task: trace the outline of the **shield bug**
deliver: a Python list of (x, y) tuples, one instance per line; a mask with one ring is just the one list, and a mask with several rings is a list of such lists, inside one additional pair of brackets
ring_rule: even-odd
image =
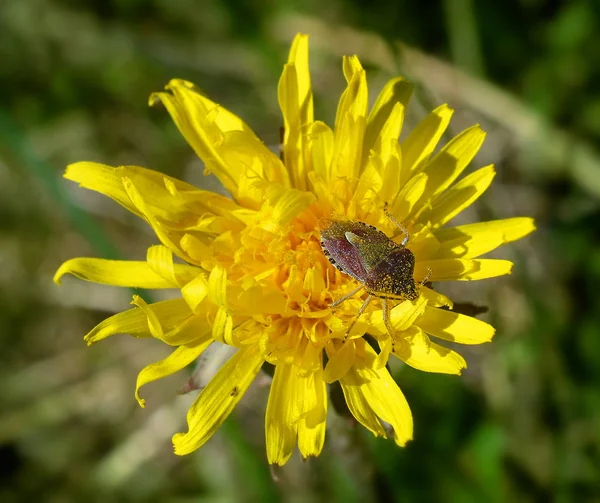
[[(390, 322), (390, 311), (389, 300), (416, 300), (419, 296), (419, 291), (413, 277), (415, 261), (414, 255), (406, 246), (410, 238), (408, 232), (385, 208), (385, 214), (402, 232), (404, 236), (401, 243), (397, 244), (375, 227), (360, 221), (327, 219), (321, 230), (321, 246), (324, 253), (332, 264), (339, 270), (357, 280), (362, 285), (330, 304), (333, 308), (364, 289), (368, 295), (353, 321), (347, 330), (343, 340), (346, 340), (352, 328), (374, 297), (381, 298), (384, 322), (392, 339), (393, 329)], [(430, 270), (421, 285), (428, 281)]]

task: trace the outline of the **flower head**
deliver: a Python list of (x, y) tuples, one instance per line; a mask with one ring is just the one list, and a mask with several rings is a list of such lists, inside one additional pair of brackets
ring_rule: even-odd
[[(445, 104), (435, 109), (400, 144), (399, 139), (412, 85), (400, 77), (388, 82), (369, 111), (366, 75), (356, 56), (343, 58), (343, 70), (348, 84), (340, 99), (333, 129), (313, 117), (313, 101), (308, 64), (308, 36), (296, 36), (277, 90), (285, 128), (281, 158), (271, 152), (240, 118), (206, 98), (187, 81), (175, 80), (149, 98), (151, 104), (163, 103), (191, 147), (232, 197), (206, 191), (148, 169), (131, 166), (112, 167), (84, 161), (69, 166), (64, 177), (106, 195), (151, 224), (161, 244), (150, 247), (145, 261), (118, 261), (76, 257), (59, 268), (55, 280), (69, 273), (86, 280), (126, 287), (181, 289), (181, 298), (148, 304), (134, 296), (134, 308), (112, 316), (95, 327), (85, 338), (90, 344), (117, 333), (156, 338), (175, 348), (170, 356), (143, 369), (137, 379), (136, 398), (144, 406), (138, 392), (143, 385), (184, 368), (216, 341), (238, 349), (201, 392), (187, 414), (188, 431), (172, 437), (176, 454), (186, 454), (202, 446), (236, 406), (265, 362), (275, 366), (265, 418), (268, 462), (284, 465), (297, 445), (303, 457), (318, 455), (323, 447), (328, 403), (326, 384), (339, 381), (351, 414), (375, 435), (386, 436), (386, 422), (392, 428), (396, 444), (403, 445), (413, 437), (412, 415), (404, 396), (385, 366), (391, 354), (419, 370), (457, 374), (467, 365), (461, 355), (429, 339), (475, 344), (491, 341), (495, 329), (484, 322), (452, 311), (452, 301), (429, 287), (435, 281), (483, 279), (510, 273), (510, 261), (476, 258), (505, 243), (523, 237), (535, 228), (531, 218), (518, 218), (446, 228), (446, 223), (485, 192), (495, 174), (491, 165), (457, 180), (483, 144), (485, 134), (478, 125), (466, 129), (433, 154), (454, 112)], [(361, 271), (372, 271), (379, 267), (392, 279), (374, 276), (375, 286), (366, 288)], [(352, 255), (342, 264), (329, 261), (342, 247)], [(377, 351), (365, 339), (365, 333), (377, 342)], [(401, 268), (404, 276), (392, 284)], [(395, 287), (397, 295), (384, 295)]]

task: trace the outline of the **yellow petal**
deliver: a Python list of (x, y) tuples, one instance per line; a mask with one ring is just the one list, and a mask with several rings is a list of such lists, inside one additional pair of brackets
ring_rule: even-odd
[(360, 174), (362, 146), (365, 118), (361, 116), (354, 117), (349, 114), (342, 123), (339, 130), (335, 129), (335, 145), (332, 166), (332, 179), (342, 179), (348, 182), (351, 188)]
[(144, 385), (170, 375), (184, 368), (188, 365), (196, 360), (213, 341), (209, 336), (189, 345), (180, 346), (175, 350), (165, 359), (150, 364), (140, 371), (137, 378), (135, 395), (138, 402), (141, 407), (145, 407), (145, 400), (140, 397), (139, 392), (140, 388)]
[[(55, 283), (60, 284), (62, 276), (66, 274), (71, 274), (77, 278), (98, 283), (124, 287), (147, 288), (177, 288), (178, 284), (159, 275), (151, 268), (147, 262), (110, 260), (95, 258), (76, 258), (67, 261), (61, 265), (54, 277)], [(190, 267), (182, 265), (183, 269)]]
[[(210, 111), (217, 107), (219, 108), (218, 113), (213, 113), (210, 118), (217, 126), (222, 131), (241, 130), (253, 134), (251, 128), (246, 124), (236, 115), (207, 98), (193, 83), (182, 79), (172, 79), (165, 88), (169, 90), (175, 90), (185, 95), (185, 101), (191, 104), (188, 111), (191, 116), (202, 111)], [(148, 103), (152, 106), (156, 104), (156, 97), (151, 96)]]
[(424, 197), (432, 198), (446, 189), (462, 172), (478, 152), (485, 138), (485, 133), (477, 124), (467, 129), (455, 137), (443, 147), (425, 167), (425, 171), (428, 176), (428, 182)]
[(533, 219), (524, 217), (506, 219), (465, 225), (452, 228), (437, 230), (435, 234), (441, 245), (437, 254), (440, 258), (474, 258), (486, 253), (503, 244), (520, 239), (536, 229)]
[(213, 255), (213, 249), (197, 237), (191, 234), (185, 233), (180, 241), (181, 248), (189, 258), (190, 262), (201, 265), (206, 261), (209, 261)]
[[(205, 316), (191, 316), (181, 321), (176, 322), (172, 324), (169, 319), (163, 321), (159, 317), (160, 313), (154, 308), (154, 304), (149, 305), (140, 296), (134, 295), (132, 303), (138, 307), (146, 316), (148, 326), (151, 336), (170, 345), (180, 345), (190, 343), (206, 336), (211, 333), (210, 326)], [(168, 322), (165, 325), (164, 321)]]
[(261, 227), (270, 232), (277, 232), (280, 226), (288, 223), (294, 218), (311, 205), (315, 200), (315, 196), (310, 192), (293, 189), (289, 189), (282, 186), (278, 186), (272, 185), (269, 190), (260, 212), (257, 218), (261, 221)]
[(164, 176), (157, 172), (143, 168), (134, 166), (113, 167), (93, 162), (78, 162), (68, 166), (64, 175), (66, 179), (79, 183), (81, 187), (101, 193), (111, 198), (123, 206), (130, 211), (141, 217), (142, 216), (138, 209), (133, 205), (123, 186), (122, 178), (127, 177), (139, 180), (147, 179), (150, 182), (154, 182), (156, 187), (162, 186), (162, 177)]
[(309, 42), (308, 35), (304, 34), (297, 34), (293, 40), (288, 59), (288, 63), (292, 64), (296, 67), (298, 74), (298, 79), (297, 83), (299, 100), (298, 103), (300, 110), (304, 117), (304, 122), (312, 122), (313, 118), (312, 97), (312, 92), (309, 65)]
[(378, 344), (380, 349), (374, 364), (374, 368), (378, 369), (382, 368), (387, 365), (393, 346), (392, 341), (393, 340), (389, 337), (383, 340), (378, 340)]
[(427, 300), (424, 296), (420, 296), (416, 301), (407, 300), (401, 303), (390, 311), (390, 322), (395, 329), (399, 331), (406, 330), (423, 311), (427, 304)]
[(306, 272), (304, 280), (304, 290), (308, 291), (312, 300), (317, 301), (326, 293), (327, 287), (324, 279), (323, 278), (323, 273), (321, 269), (316, 267), (309, 267)]
[(240, 315), (250, 316), (255, 315), (264, 315), (266, 311), (270, 314), (284, 314), (288, 300), (284, 293), (274, 286), (270, 287), (263, 286), (259, 284), (255, 285), (239, 293), (237, 297), (238, 304), (236, 307)]
[[(150, 337), (151, 333), (148, 323), (148, 319), (144, 311), (138, 308), (134, 308), (124, 312), (119, 313), (103, 321), (91, 330), (84, 338), (89, 345), (112, 335), (120, 333), (128, 334), (137, 337)], [(184, 322), (192, 316), (192, 313), (183, 299), (172, 299), (151, 304), (149, 307), (160, 321), (160, 326), (170, 329)]]
[[(393, 328), (397, 331), (404, 331), (414, 322), (416, 318), (422, 314), (427, 303), (425, 296), (421, 295), (417, 300), (413, 301), (408, 300), (402, 301), (390, 311), (390, 322)], [(372, 313), (369, 317), (364, 317), (369, 320), (376, 335), (383, 335), (387, 333), (387, 329), (383, 321), (383, 312), (380, 310)]]
[(299, 397), (302, 403), (306, 404), (310, 404), (310, 408), (305, 406), (305, 410), (297, 425), (298, 445), (300, 452), (304, 458), (311, 456), (317, 456), (321, 453), (325, 440), (327, 409), (327, 392), (321, 370), (310, 374), (306, 377), (301, 378), (300, 392)]
[(215, 266), (210, 273), (208, 280), (208, 295), (213, 303), (219, 306), (227, 306), (227, 269), (220, 266)]
[(449, 307), (451, 310), (454, 302), (444, 295), (425, 286), (421, 286), (420, 291), (421, 295), (427, 300), (427, 304), (434, 307)]
[(188, 432), (175, 434), (172, 439), (176, 455), (185, 455), (201, 447), (213, 434), (228, 416), (240, 400), (256, 376), (264, 361), (257, 345), (253, 345), (238, 350), (234, 356), (229, 359), (202, 391), (187, 413)]
[(462, 280), (476, 280), (490, 278), (508, 274), (512, 271), (513, 263), (507, 260), (485, 259), (440, 259), (418, 262), (415, 266), (415, 276), (420, 278), (425, 277), (429, 268), (431, 269), (432, 273), (430, 277), (430, 281)]
[[(365, 366), (361, 368), (353, 367), (340, 382), (350, 410), (358, 421), (378, 436), (382, 434), (380, 422), (372, 423), (374, 415), (389, 423), (394, 429), (395, 442), (402, 447), (412, 438), (413, 430), (412, 416), (407, 402), (402, 392), (385, 367), (381, 368), (375, 368), (376, 354), (371, 347), (365, 344)], [(362, 395), (362, 399), (357, 400), (357, 395)], [(357, 404), (362, 407), (357, 411)], [(375, 425), (379, 424), (379, 428)]]
[(496, 174), (493, 165), (480, 169), (472, 173), (461, 180), (452, 187), (440, 195), (433, 203), (431, 210), (420, 216), (418, 219), (424, 222), (429, 222), (435, 227), (441, 227), (470, 205), (482, 195), (487, 189), (491, 183)]
[(299, 100), (300, 100), (298, 89), (298, 73), (296, 67), (292, 64), (287, 63), (284, 67), (279, 83), (278, 90), (278, 98), (284, 121), (283, 146), (283, 157), (285, 164), (289, 171), (291, 180), (294, 187), (304, 190), (306, 185), (307, 170), (304, 155), (303, 145), (305, 139), (302, 134), (301, 115)]
[[(381, 91), (369, 115), (366, 128), (364, 144), (365, 152), (368, 152), (384, 139), (382, 138), (398, 140), (402, 127), (404, 115), (404, 110), (406, 109), (414, 88), (413, 84), (400, 77), (396, 77), (388, 82)], [(383, 129), (387, 129), (386, 133), (382, 134)]]
[(188, 304), (191, 310), (195, 313), (199, 313), (199, 306), (208, 294), (209, 288), (208, 283), (208, 279), (205, 274), (199, 274), (195, 279), (185, 285), (181, 290), (182, 296)]
[(332, 157), (333, 157), (334, 137), (333, 131), (324, 123), (320, 121), (315, 121), (311, 126), (309, 131), (310, 147), (310, 154), (312, 161), (313, 171), (323, 180), (328, 181), (330, 177)]
[(335, 349), (331, 346), (327, 347), (328, 360), (323, 374), (323, 378), (327, 383), (331, 383), (342, 378), (349, 370), (353, 366), (355, 359), (355, 341), (349, 338), (345, 343), (341, 344), (341, 347)]
[(331, 191), (331, 184), (321, 177), (317, 176), (315, 172), (309, 172), (308, 176), (313, 192), (317, 198), (317, 205), (320, 209), (322, 214), (343, 213), (344, 211), (344, 205), (340, 203), (338, 196)]
[(386, 163), (392, 154), (395, 152), (398, 145), (398, 139), (403, 123), (405, 112), (404, 106), (400, 103), (396, 103), (382, 129), (375, 144), (373, 146), (373, 150), (380, 155), (384, 163)]
[(361, 116), (366, 118), (368, 107), (368, 96), (367, 89), (366, 74), (357, 56), (345, 56), (343, 59), (343, 72), (348, 85), (340, 98), (337, 111), (334, 131), (341, 129), (341, 125), (348, 115), (355, 118)]
[(377, 163), (381, 164), (381, 161), (376, 153), (373, 153), (367, 162), (359, 178), (351, 204), (354, 204), (360, 208), (364, 213), (368, 213), (369, 209), (367, 207), (370, 201), (375, 200), (374, 195), (381, 194), (382, 184), (382, 180), (380, 172), (376, 167)]
[(141, 309), (146, 316), (149, 329), (151, 336), (170, 345), (177, 345), (186, 344), (204, 337), (211, 332), (211, 328), (205, 316), (192, 316), (174, 324), (165, 324), (159, 317), (159, 313), (153, 308), (154, 304), (148, 305), (140, 296), (134, 295), (132, 303)]
[[(427, 225), (417, 232), (411, 235), (408, 243), (407, 248), (411, 250), (415, 256), (417, 261), (421, 261), (435, 258), (440, 245), (432, 231), (431, 227)], [(414, 278), (420, 280), (425, 277), (419, 275)], [(396, 243), (398, 240), (396, 237)]]
[(195, 279), (198, 275), (202, 275), (203, 271), (196, 267), (174, 263), (172, 250), (163, 245), (156, 245), (150, 247), (147, 252), (147, 260), (148, 264), (153, 271), (170, 282), (175, 284), (180, 287)]
[(222, 305), (218, 310), (213, 323), (212, 335), (213, 339), (224, 344), (233, 345), (232, 335), (233, 331), (233, 322), (232, 317), (228, 310)]
[(81, 187), (101, 193), (111, 198), (131, 212), (143, 218), (142, 214), (132, 202), (123, 185), (123, 178), (128, 178), (144, 196), (150, 213), (160, 218), (165, 225), (177, 226), (184, 222), (207, 213), (227, 214), (235, 210), (237, 206), (230, 198), (208, 191), (200, 190), (193, 186), (184, 182), (155, 171), (135, 166), (126, 166), (114, 167), (92, 162), (78, 162), (67, 167), (64, 177), (72, 181), (79, 183)]
[(308, 168), (305, 156), (307, 142), (306, 135), (309, 127), (313, 120), (313, 97), (310, 79), (308, 45), (308, 36), (299, 34), (295, 38), (290, 51), (288, 62), (285, 66), (278, 87), (278, 97), (284, 120), (284, 128), (283, 153), (285, 162), (289, 170), (294, 187), (305, 190), (307, 185), (307, 174)]
[(149, 104), (153, 105), (160, 101), (164, 104), (179, 130), (208, 168), (213, 170), (225, 187), (236, 197), (238, 196), (238, 180), (244, 170), (243, 166), (226, 164), (215, 147), (222, 141), (225, 132), (234, 130), (245, 131), (247, 135), (253, 136), (250, 130), (241, 120), (198, 93), (190, 83), (180, 80), (173, 80), (165, 87), (169, 92), (152, 93)]
[(212, 333), (212, 327), (205, 315), (201, 315), (197, 316), (192, 316), (185, 320), (185, 321), (163, 331), (163, 337), (162, 342), (172, 346), (188, 345), (193, 343), (208, 336)]
[(414, 129), (402, 143), (403, 169), (409, 172), (418, 172), (422, 170), (426, 161), (434, 150), (437, 144), (447, 127), (453, 114), (453, 110), (446, 105), (441, 105), (433, 111)]
[(160, 318), (153, 306), (146, 303), (141, 297), (134, 295), (132, 303), (142, 310), (146, 316), (150, 333), (153, 337), (170, 345), (184, 345), (205, 337), (210, 334), (212, 330), (204, 312), (204, 316), (192, 316), (174, 324), (165, 323)]
[(154, 245), (147, 249), (147, 260), (148, 264), (154, 272), (167, 280), (171, 283), (181, 287), (175, 275), (173, 257), (172, 251), (164, 245)]
[(345, 178), (351, 181), (356, 180), (360, 173), (362, 151), (368, 104), (368, 92), (365, 72), (356, 56), (344, 57), (343, 66), (344, 72), (348, 85), (341, 97), (339, 102), (335, 121), (334, 134), (334, 151), (332, 169), (332, 179)]
[(275, 372), (271, 386), (267, 407), (265, 423), (265, 431), (267, 455), (269, 464), (284, 465), (291, 455), (296, 444), (297, 428), (295, 406), (298, 399), (296, 382), (298, 378), (297, 369), (291, 364), (280, 363), (276, 365)]
[(479, 344), (491, 341), (496, 330), (490, 325), (475, 318), (443, 309), (426, 307), (425, 311), (421, 317), (416, 321), (416, 325), (422, 328), (426, 333), (442, 339), (462, 344)]
[(383, 165), (380, 171), (381, 175), (381, 189), (379, 195), (382, 201), (388, 201), (393, 212), (394, 204), (398, 199), (398, 195), (400, 191), (400, 187), (404, 188), (410, 176), (410, 173), (406, 173), (403, 169), (402, 154), (401, 148), (397, 141), (392, 144), (393, 148), (390, 149), (389, 156), (385, 161), (381, 159)]
[(370, 431), (377, 437), (387, 438), (385, 430), (363, 392), (361, 379), (357, 374), (356, 370), (353, 369), (343, 377), (340, 382), (348, 409), (357, 421)]
[(143, 311), (147, 318), (149, 329), (152, 336), (157, 339), (162, 340), (164, 337), (164, 332), (161, 324), (156, 314), (144, 300), (138, 295), (134, 295), (131, 304), (135, 305)]
[(245, 131), (225, 131), (220, 142), (214, 146), (223, 162), (230, 166), (237, 166), (239, 174), (237, 199), (243, 199), (245, 195), (242, 191), (242, 181), (244, 177), (262, 182), (280, 183), (289, 187), (289, 177), (286, 167), (278, 156), (267, 147), (261, 140)]
[(420, 201), (426, 188), (428, 178), (426, 173), (420, 173), (411, 178), (402, 189), (398, 195), (391, 209), (391, 213), (401, 222), (408, 218), (416, 208), (416, 204)]
[(430, 372), (460, 375), (463, 369), (467, 367), (466, 363), (463, 357), (457, 353), (432, 342), (420, 327), (413, 325), (403, 334), (404, 340), (401, 345), (396, 345), (396, 351), (394, 354), (411, 366), (419, 370)]
[(149, 194), (142, 195), (129, 178), (123, 178), (122, 182), (126, 192), (135, 207), (151, 226), (162, 243), (173, 251), (179, 256), (185, 260), (187, 258), (185, 254), (181, 249), (178, 242), (179, 240), (175, 236), (159, 223), (155, 216), (151, 211), (150, 207), (146, 204), (144, 196), (148, 198)]

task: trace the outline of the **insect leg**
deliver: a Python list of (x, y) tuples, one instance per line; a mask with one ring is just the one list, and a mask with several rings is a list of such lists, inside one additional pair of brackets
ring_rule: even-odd
[(391, 339), (392, 349), (392, 354), (395, 350), (395, 344), (394, 329), (391, 324), (390, 319), (390, 307), (387, 298), (382, 298), (383, 316), (384, 323), (389, 334)]
[(344, 336), (343, 341), (344, 342), (346, 341), (348, 337), (350, 332), (360, 317), (364, 312), (368, 305), (371, 301), (373, 296), (369, 295), (365, 300), (362, 306), (361, 307), (358, 311), (356, 317), (353, 319)]
[(404, 236), (400, 246), (406, 246), (410, 238), (410, 235), (406, 228), (392, 215), (389, 212), (387, 208), (389, 203), (386, 202), (384, 206), (384, 212), (387, 218), (403, 232)]
[(330, 304), (330, 308), (333, 308), (340, 304), (354, 295), (360, 291), (365, 287), (361, 285), (361, 286), (357, 288), (346, 294), (337, 300), (333, 302)]

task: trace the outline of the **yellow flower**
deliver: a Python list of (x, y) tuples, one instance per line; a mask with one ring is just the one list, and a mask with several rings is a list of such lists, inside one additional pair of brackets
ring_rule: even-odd
[[(386, 84), (369, 112), (366, 73), (355, 56), (343, 58), (343, 70), (348, 84), (340, 99), (333, 129), (313, 117), (313, 101), (308, 64), (308, 37), (297, 35), (279, 83), (278, 95), (285, 126), (282, 158), (272, 153), (240, 118), (201, 95), (191, 83), (176, 79), (150, 98), (150, 104), (162, 103), (209, 172), (216, 174), (232, 198), (209, 192), (153, 171), (133, 166), (111, 167), (89, 162), (70, 164), (64, 176), (85, 188), (105, 194), (148, 222), (162, 244), (150, 247), (145, 261), (117, 261), (80, 257), (63, 263), (54, 280), (68, 273), (85, 280), (126, 287), (181, 289), (181, 298), (148, 304), (134, 296), (134, 308), (104, 320), (84, 338), (90, 344), (117, 333), (156, 338), (176, 348), (170, 356), (143, 369), (137, 379), (136, 396), (141, 406), (140, 386), (187, 367), (214, 341), (239, 348), (198, 396), (187, 415), (188, 431), (172, 437), (176, 454), (187, 454), (203, 445), (236, 406), (265, 362), (276, 366), (265, 416), (268, 462), (284, 465), (297, 445), (303, 457), (319, 455), (323, 447), (328, 404), (326, 383), (339, 381), (349, 410), (361, 424), (378, 436), (386, 436), (386, 423), (392, 427), (396, 443), (402, 446), (413, 437), (412, 415), (404, 396), (385, 366), (391, 353), (416, 369), (458, 375), (467, 364), (459, 354), (430, 340), (429, 336), (468, 345), (490, 342), (495, 330), (484, 322), (452, 311), (452, 301), (420, 283), (431, 270), (430, 281), (475, 280), (509, 274), (513, 265), (508, 261), (476, 258), (501, 245), (523, 237), (535, 228), (531, 218), (517, 218), (445, 228), (445, 224), (484, 193), (495, 175), (491, 165), (456, 181), (482, 145), (485, 134), (478, 125), (470, 127), (433, 153), (454, 112), (445, 104), (435, 109), (402, 142), (398, 141), (412, 85), (398, 77)], [(381, 298), (372, 301), (357, 322), (357, 313), (367, 294), (350, 297), (334, 309), (329, 305), (361, 285), (332, 266), (321, 250), (319, 224), (325, 218), (357, 220), (374, 226), (400, 243), (402, 234), (384, 212), (386, 203), (390, 213), (410, 231), (408, 246), (416, 259), (414, 275), (420, 294), (416, 300), (395, 301), (389, 320), (393, 333), (386, 329)], [(377, 353), (363, 337), (368, 333), (380, 344)]]

